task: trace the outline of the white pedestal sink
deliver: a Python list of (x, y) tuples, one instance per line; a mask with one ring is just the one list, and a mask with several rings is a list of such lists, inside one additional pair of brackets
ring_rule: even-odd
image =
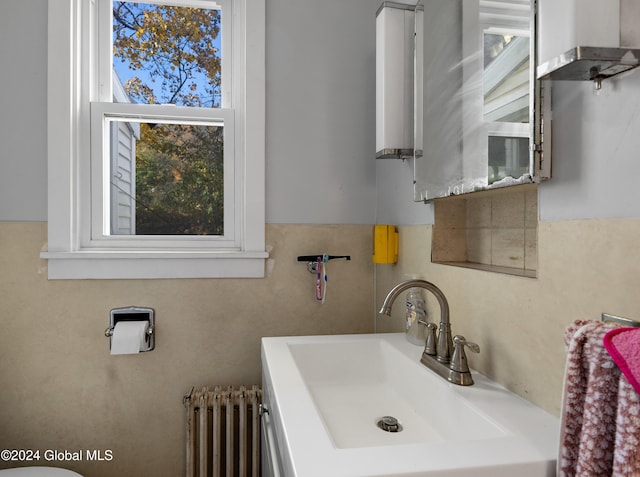
[[(367, 476), (405, 476), (543, 477), (554, 476), (558, 442), (559, 420), (476, 372), (472, 373), (476, 384), (466, 387), (453, 385), (420, 364), (421, 348), (407, 343), (403, 333), (386, 334), (264, 338), (262, 345), (264, 401), (270, 413), (266, 418), (272, 441), (277, 442), (266, 461), (275, 462), (284, 476), (314, 477)], [(387, 432), (376, 424), (383, 416), (393, 416), (403, 429), (398, 432)]]

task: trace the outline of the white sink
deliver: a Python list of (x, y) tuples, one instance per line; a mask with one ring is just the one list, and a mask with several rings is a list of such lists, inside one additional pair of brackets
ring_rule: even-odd
[[(280, 445), (283, 473), (287, 476), (428, 476), (441, 475), (445, 470), (447, 476), (535, 477), (555, 475), (559, 420), (477, 373), (472, 373), (476, 384), (466, 387), (451, 384), (419, 363), (422, 349), (407, 342), (403, 334), (328, 336), (263, 338), (263, 360), (265, 397)], [(402, 427), (401, 432), (386, 432), (376, 425), (382, 416), (394, 416)]]
[[(404, 444), (419, 442), (439, 442), (494, 438), (506, 435), (505, 430), (472, 407), (468, 401), (451, 392), (449, 384), (442, 379), (435, 381), (416, 376), (416, 366), (407, 366), (407, 357), (385, 339), (372, 339), (321, 343), (289, 344), (289, 350), (337, 448)], [(391, 416), (398, 420), (404, 430), (394, 433), (381, 431), (376, 422), (383, 416)], [(421, 369), (417, 369), (420, 374), (424, 374)]]

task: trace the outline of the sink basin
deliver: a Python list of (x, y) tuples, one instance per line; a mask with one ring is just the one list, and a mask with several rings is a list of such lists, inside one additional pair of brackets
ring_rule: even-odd
[[(472, 371), (475, 385), (465, 387), (453, 385), (419, 363), (422, 350), (406, 341), (403, 333), (386, 334), (264, 338), (262, 344), (264, 397), (279, 445), (283, 475), (307, 477), (320, 476), (434, 476), (521, 477), (554, 476), (558, 443), (559, 420), (478, 373)], [(392, 416), (403, 429), (398, 432), (389, 432), (379, 427), (378, 423), (384, 416)]]
[[(416, 377), (413, 363), (408, 363), (405, 355), (383, 338), (363, 340), (359, 339), (324, 343), (288, 344), (291, 354), (336, 447), (345, 448), (368, 446), (395, 445), (419, 442), (437, 442), (495, 438), (506, 435), (506, 431), (470, 405), (469, 401), (451, 393), (449, 384), (441, 378), (434, 382)], [(378, 420), (385, 416), (390, 416), (396, 419), (402, 427), (401, 432), (383, 432), (377, 425)]]

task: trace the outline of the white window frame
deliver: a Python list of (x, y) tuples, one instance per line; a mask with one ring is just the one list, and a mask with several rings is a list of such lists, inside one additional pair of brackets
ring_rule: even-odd
[(102, 151), (98, 141), (105, 138), (99, 127), (91, 129), (92, 115), (96, 125), (104, 124), (103, 118), (113, 114), (123, 114), (140, 119), (168, 114), (176, 121), (202, 119), (189, 108), (147, 105), (143, 114), (122, 103), (90, 102), (99, 98), (100, 85), (92, 81), (91, 69), (97, 70), (99, 62), (89, 46), (96, 27), (91, 9), (104, 0), (49, 0), (48, 17), (49, 36), (48, 78), (48, 250), (40, 255), (48, 261), (49, 279), (152, 278), (231, 278), (264, 276), (265, 244), (265, 77), (265, 0), (233, 0), (231, 18), (223, 12), (223, 22), (232, 22), (231, 80), (231, 89), (223, 92), (223, 108), (217, 111), (214, 121), (225, 125), (225, 150), (227, 146), (227, 131), (232, 136), (233, 162), (233, 228), (222, 237), (181, 237), (176, 240), (144, 236), (110, 236), (96, 233), (96, 227), (103, 222), (100, 211), (104, 209), (100, 200), (102, 178), (91, 165), (91, 150)]
[[(85, 247), (121, 249), (125, 248), (134, 249), (149, 247), (158, 248), (201, 248), (207, 246), (236, 250), (240, 248), (239, 238), (240, 234), (235, 218), (242, 213), (238, 209), (242, 198), (236, 197), (235, 190), (242, 185), (242, 170), (234, 170), (234, 111), (230, 109), (219, 109), (180, 107), (165, 105), (147, 105), (124, 103), (95, 102), (91, 104), (91, 149), (90, 188), (86, 189), (92, 200), (81, 205), (81, 212), (88, 220), (83, 221), (83, 237), (87, 240), (81, 244)], [(111, 124), (116, 121), (131, 122), (149, 122), (181, 124), (192, 124), (208, 126), (223, 126), (224, 148), (224, 236), (148, 236), (112, 235), (110, 231), (112, 202), (108, 194), (110, 188), (111, 168)]]

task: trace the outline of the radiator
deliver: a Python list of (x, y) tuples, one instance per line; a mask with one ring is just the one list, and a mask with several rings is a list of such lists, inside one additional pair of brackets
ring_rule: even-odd
[(262, 398), (262, 392), (259, 386), (253, 385), (250, 389), (244, 385), (236, 388), (216, 386), (212, 390), (205, 388), (199, 390), (191, 389), (190, 393), (184, 396), (184, 403), (187, 410), (186, 437), (186, 477), (260, 477), (260, 423), (259, 408)]

